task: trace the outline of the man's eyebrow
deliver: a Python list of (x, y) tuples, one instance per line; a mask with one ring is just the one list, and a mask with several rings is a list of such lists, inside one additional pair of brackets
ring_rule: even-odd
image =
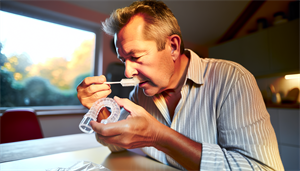
[(126, 53), (126, 55), (131, 55), (137, 53), (145, 52), (146, 50), (135, 49), (131, 49), (130, 52)]

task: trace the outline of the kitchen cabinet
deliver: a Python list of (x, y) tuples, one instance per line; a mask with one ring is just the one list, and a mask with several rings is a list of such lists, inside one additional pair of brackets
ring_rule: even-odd
[(287, 73), (299, 73), (299, 19), (298, 19), (279, 25), (268, 28), (248, 35), (240, 38), (229, 41), (213, 47), (209, 48), (209, 57), (212, 58), (225, 59), (229, 60), (234, 61), (242, 65), (250, 71), (256, 77), (276, 74)]
[(254, 75), (266, 75), (270, 73), (271, 68), (270, 61), (269, 48), (268, 39), (269, 35), (268, 34), (268, 30), (263, 30), (261, 31), (250, 35), (241, 39), (241, 58), (243, 58), (243, 62), (239, 64), (241, 64), (246, 68)]
[(269, 35), (270, 55), (270, 63), (272, 67), (273, 72), (294, 71), (292, 70), (299, 71), (299, 20), (295, 20), (285, 24), (270, 28), (269, 31), (270, 37)]

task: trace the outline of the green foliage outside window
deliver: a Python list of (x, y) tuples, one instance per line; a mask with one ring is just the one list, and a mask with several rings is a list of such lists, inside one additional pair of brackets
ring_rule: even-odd
[[(76, 87), (84, 78), (92, 75), (93, 64), (95, 43), (95, 35), (94, 33), (63, 26), (12, 14), (0, 11), (0, 35), (0, 69), (0, 107), (13, 107), (36, 106), (52, 106), (81, 105), (77, 97)], [(22, 19), (26, 20), (26, 25), (22, 24)], [(11, 16), (13, 19), (6, 19)], [(65, 34), (58, 35), (60, 32)], [(32, 33), (31, 37), (27, 35)], [(58, 29), (55, 33), (54, 29)], [(26, 28), (29, 31), (25, 32)]]
[[(1, 93), (0, 106), (3, 107), (28, 106), (45, 106), (68, 105), (81, 105), (77, 97), (76, 87), (85, 77), (90, 76), (90, 73), (83, 74), (76, 77), (74, 81), (68, 85), (69, 90), (62, 91), (63, 87), (61, 88), (50, 83), (49, 79), (46, 79), (47, 77), (36, 76), (30, 77), (26, 68), (32, 66), (29, 62), (24, 65), (25, 59), (29, 60), (25, 55), (15, 56), (16, 60), (19, 61), (17, 65), (16, 62), (11, 64), (9, 68), (5, 68), (5, 64), (8, 65), (8, 59), (4, 54), (0, 53), (0, 63), (1, 67), (0, 76), (0, 95)], [(41, 75), (45, 76), (49, 71), (44, 70), (44, 74), (42, 70)], [(23, 77), (22, 81), (20, 81), (20, 77)], [(21, 75), (17, 78), (16, 75)], [(55, 70), (55, 68), (52, 69)]]

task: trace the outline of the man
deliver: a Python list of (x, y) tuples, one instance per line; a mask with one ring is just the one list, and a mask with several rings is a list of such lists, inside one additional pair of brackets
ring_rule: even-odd
[[(125, 77), (137, 77), (141, 82), (133, 90), (130, 95), (130, 100), (114, 97), (115, 101), (123, 108), (119, 122), (104, 125), (96, 122), (90, 122), (97, 135), (97, 140), (108, 147), (113, 151), (118, 151), (122, 149), (140, 148), (149, 156), (161, 162), (180, 169), (197, 170), (284, 170), (280, 159), (276, 137), (271, 124), (270, 119), (254, 77), (243, 67), (233, 62), (214, 59), (202, 59), (190, 50), (185, 50), (182, 41), (181, 32), (176, 19), (170, 10), (163, 2), (151, 1), (134, 2), (131, 6), (116, 10), (103, 24), (104, 31), (114, 37), (118, 57), (126, 66)], [(103, 84), (106, 80), (104, 76), (86, 78), (77, 88), (79, 98), (82, 104), (89, 109), (96, 100), (105, 97), (111, 93), (109, 85)], [(102, 119), (103, 114), (99, 114), (98, 121)]]

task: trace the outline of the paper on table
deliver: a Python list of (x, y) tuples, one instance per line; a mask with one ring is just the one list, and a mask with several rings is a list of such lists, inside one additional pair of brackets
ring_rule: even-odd
[(82, 170), (87, 171), (110, 171), (110, 170), (99, 164), (96, 164), (92, 162), (88, 161), (80, 161), (78, 162), (72, 166), (68, 168), (60, 168), (60, 167), (48, 170), (45, 171), (84, 171)]

